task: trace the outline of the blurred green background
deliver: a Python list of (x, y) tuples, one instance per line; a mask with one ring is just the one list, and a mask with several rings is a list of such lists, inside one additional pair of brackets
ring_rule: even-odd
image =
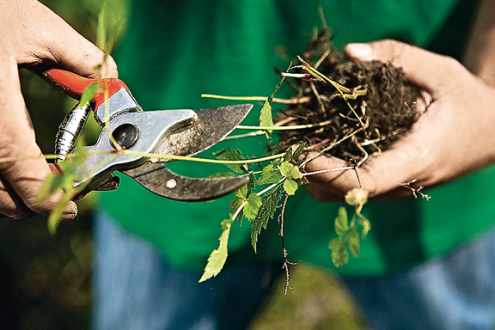
[[(46, 225), (46, 218), (40, 217), (18, 221), (3, 218), (0, 223), (0, 329), (42, 330), (47, 329), (89, 329), (91, 322), (91, 281), (92, 259), (91, 208), (94, 199), (91, 194), (78, 202), (80, 212), (76, 220), (63, 222), (59, 228), (57, 236), (53, 238), (49, 236)], [(262, 312), (253, 322), (250, 330), (279, 329), (307, 330), (326, 329), (367, 329), (351, 299), (338, 281), (325, 273), (305, 265), (298, 265), (291, 268), (291, 289), (286, 297), (283, 293), (284, 278), (279, 279), (274, 292)], [(52, 153), (54, 140), (59, 124), (76, 102), (55, 89), (27, 70), (20, 70), (23, 93), (35, 127), (38, 142), (44, 153)], [(62, 17), (79, 32), (91, 41), (95, 41), (98, 16), (103, 2), (99, 0), (41, 0), (50, 8)], [(126, 15), (126, 1), (111, 0), (110, 25)], [(98, 132), (98, 126), (89, 124), (85, 129), (85, 139), (93, 142)]]

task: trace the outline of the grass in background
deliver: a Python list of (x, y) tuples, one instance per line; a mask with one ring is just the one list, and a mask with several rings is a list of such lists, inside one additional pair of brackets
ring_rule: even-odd
[(275, 285), (274, 290), (260, 315), (254, 320), (249, 330), (325, 330), (329, 329), (348, 330), (364, 330), (368, 329), (352, 298), (339, 280), (316, 268), (301, 263), (291, 268), (290, 284), (293, 289), (288, 291), (288, 295), (284, 295), (285, 275), (281, 276)]

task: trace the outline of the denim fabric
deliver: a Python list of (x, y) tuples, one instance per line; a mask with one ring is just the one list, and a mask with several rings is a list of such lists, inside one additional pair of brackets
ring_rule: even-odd
[(348, 287), (360, 305), (373, 329), (386, 330), (392, 329), (411, 330), (495, 330), (495, 229), (476, 240), (459, 248), (446, 257), (431, 260), (406, 271), (378, 277), (351, 279), (344, 279)]
[(280, 263), (250, 265), (222, 270), (221, 275), (202, 283), (197, 283), (202, 274), (181, 272), (167, 265), (157, 250), (147, 243), (126, 232), (100, 214), (95, 219), (95, 269), (93, 279), (94, 291), (93, 328), (99, 330), (208, 330), (226, 330), (245, 329), (253, 316), (262, 304), (272, 285), (281, 270)]
[[(230, 330), (245, 329), (262, 304), (280, 270), (280, 264), (247, 265), (227, 268), (217, 277), (204, 283), (197, 284), (201, 274), (183, 272), (168, 266), (157, 250), (147, 243), (126, 232), (99, 213), (95, 219), (96, 263), (94, 277), (94, 330), (142, 330)], [(478, 240), (455, 251), (451, 255), (424, 263), (407, 271), (384, 276), (344, 280), (364, 312), (370, 325), (377, 330), (395, 329), (400, 330), (417, 329), (440, 330), (469, 330), (474, 329), (493, 330), (495, 313), (495, 230)]]

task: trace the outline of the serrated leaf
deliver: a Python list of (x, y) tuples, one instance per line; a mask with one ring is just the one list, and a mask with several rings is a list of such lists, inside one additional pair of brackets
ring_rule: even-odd
[(354, 257), (358, 257), (360, 250), (360, 237), (356, 227), (352, 226), (348, 233), (349, 243), (349, 248)]
[[(274, 91), (267, 99), (264, 104), (263, 108), (261, 109), (260, 116), (260, 126), (270, 127), (274, 125), (273, 123), (272, 106), (273, 99), (276, 93), (281, 86), (284, 80), (285, 80), (285, 76), (282, 76), (281, 80), (277, 86), (276, 87)], [(271, 137), (272, 130), (266, 130), (266, 134), (267, 138)], [(289, 67), (288, 71), (291, 68)]]
[(290, 147), (286, 152), (283, 158), (284, 163), (285, 162), (289, 162), (293, 160), (293, 157), (292, 150)]
[[(260, 126), (265, 127), (271, 127), (274, 125), (273, 121), (272, 108), (271, 103), (273, 98), (268, 98), (265, 102), (260, 112)], [(267, 138), (271, 138), (272, 130), (268, 129), (267, 128), (266, 133)]]
[(233, 220), (225, 220), (221, 223), (222, 225), (222, 233), (219, 239), (219, 247), (212, 252), (209, 257), (208, 262), (205, 268), (202, 276), (199, 281), (200, 283), (218, 275), (222, 269), (226, 261), (228, 254), (228, 242), (231, 226)]
[(253, 220), (255, 219), (262, 204), (262, 200), (259, 196), (254, 193), (253, 193), (249, 195), (247, 203), (244, 208), (244, 214), (249, 220)]
[(247, 185), (248, 189), (248, 193), (249, 195), (254, 188), (255, 188), (256, 184), (256, 178), (254, 173), (250, 172), (248, 176), (249, 176), (249, 181)]
[(238, 198), (232, 198), (230, 201), (230, 205), (231, 217), (232, 217), (237, 213), (237, 215), (235, 219), (232, 219), (238, 221), (240, 226), (242, 226), (243, 210), (241, 210), (238, 212), (237, 212), (241, 206), (243, 204), (243, 200)]
[(293, 179), (295, 180), (304, 178), (298, 167), (286, 161), (284, 161), (280, 166), (280, 173), (285, 177), (289, 179)]
[(301, 155), (303, 152), (306, 145), (306, 142), (302, 142), (294, 152), (292, 158), (293, 160), (297, 160)]
[(274, 166), (273, 164), (269, 164), (263, 168), (260, 178), (256, 181), (257, 185), (259, 185), (270, 184), (279, 182), (282, 177), (282, 176), (279, 169), (275, 167)]
[(294, 195), (298, 188), (298, 183), (295, 181), (291, 179), (286, 179), (283, 184), (283, 187), (285, 191), (288, 195)]
[(371, 224), (369, 220), (364, 217), (365, 216), (360, 215), (360, 223), (363, 228), (362, 231), (362, 238), (365, 239), (368, 233), (371, 228)]
[(268, 193), (262, 198), (262, 204), (255, 219), (251, 221), (251, 242), (254, 250), (256, 253), (256, 244), (260, 233), (262, 228), (266, 229), (268, 224), (269, 220), (273, 218), (280, 198), (282, 193), (281, 185), (279, 185)]
[(247, 184), (243, 186), (235, 191), (234, 192), (235, 196), (236, 196), (241, 199), (247, 199), (249, 193)]
[(348, 260), (349, 256), (345, 245), (345, 241), (344, 240), (339, 238), (340, 239), (334, 239), (330, 242), (329, 247), (330, 248), (332, 252), (331, 257), (332, 255), (332, 260), (335, 266), (339, 267), (348, 263)]
[[(227, 148), (229, 149), (224, 149), (213, 153), (213, 155), (218, 158), (216, 159), (223, 160), (243, 160), (245, 159), (242, 155), (240, 151), (237, 149), (233, 149)], [(249, 164), (223, 164), (226, 166), (236, 173), (244, 173), (248, 171), (249, 169)]]
[(347, 233), (349, 229), (348, 224), (348, 219), (347, 212), (345, 207), (341, 206), (338, 211), (338, 215), (335, 219), (335, 230), (338, 236), (341, 238)]

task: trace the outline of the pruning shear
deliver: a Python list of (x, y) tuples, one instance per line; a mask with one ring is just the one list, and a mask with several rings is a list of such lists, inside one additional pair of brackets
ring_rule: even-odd
[[(55, 141), (55, 154), (60, 156), (55, 162), (63, 161), (73, 150), (75, 142), (88, 118), (89, 113), (94, 110), (94, 118), (99, 125), (103, 127), (95, 145), (86, 147), (87, 154), (82, 165), (76, 168), (75, 185), (82, 187), (81, 196), (95, 190), (115, 190), (119, 184), (119, 179), (113, 172), (119, 171), (132, 178), (151, 192), (170, 199), (190, 202), (216, 199), (232, 192), (246, 184), (250, 180), (245, 176), (214, 178), (192, 178), (178, 175), (169, 170), (164, 164), (172, 160), (157, 157), (153, 155), (186, 156), (193, 156), (211, 147), (228, 135), (246, 116), (252, 108), (251, 104), (228, 106), (194, 111), (189, 109), (150, 111), (144, 112), (132, 95), (129, 89), (121, 80), (114, 78), (101, 80), (85, 78), (71, 72), (57, 68), (43, 68), (36, 71), (49, 82), (75, 99), (80, 99), (84, 92), (92, 83), (101, 84), (100, 90), (93, 95), (91, 101), (77, 104), (60, 125)], [(128, 153), (115, 152), (120, 148), (125, 149)]]

